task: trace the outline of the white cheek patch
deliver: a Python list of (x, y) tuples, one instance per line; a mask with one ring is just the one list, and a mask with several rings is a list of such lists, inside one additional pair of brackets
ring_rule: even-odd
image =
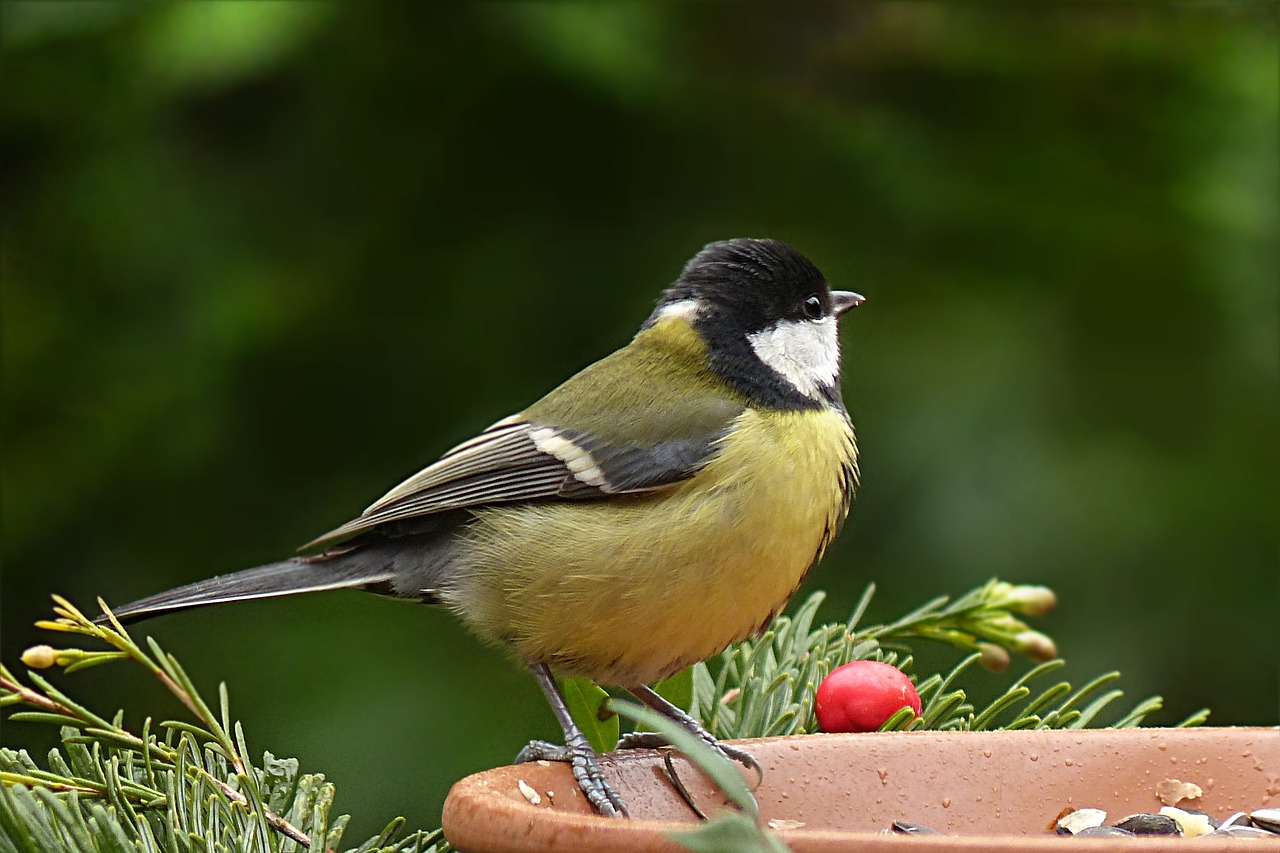
[(787, 379), (798, 391), (811, 398), (818, 399), (821, 388), (835, 385), (839, 374), (840, 358), (837, 324), (833, 316), (814, 321), (784, 320), (774, 326), (748, 335), (748, 341), (759, 359)]

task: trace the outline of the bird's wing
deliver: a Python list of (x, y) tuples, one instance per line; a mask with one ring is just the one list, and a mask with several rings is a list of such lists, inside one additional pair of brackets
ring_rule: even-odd
[(744, 406), (721, 398), (683, 403), (675, 409), (644, 412), (660, 439), (646, 444), (604, 440), (587, 429), (573, 429), (540, 423), (531, 416), (516, 416), (500, 421), (470, 440), (455, 447), (436, 462), (401, 483), (368, 508), (361, 516), (305, 545), (301, 550), (310, 551), (327, 548), (380, 526), (464, 508), (541, 499), (581, 500), (658, 489), (694, 475), (714, 453), (717, 440), (723, 436)]

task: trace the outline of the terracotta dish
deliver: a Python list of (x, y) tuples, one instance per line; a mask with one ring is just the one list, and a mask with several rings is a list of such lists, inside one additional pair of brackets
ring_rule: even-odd
[[(1177, 804), (1219, 816), (1280, 803), (1280, 728), (1204, 728), (1063, 731), (929, 732), (797, 736), (737, 742), (757, 757), (766, 774), (756, 793), (764, 821), (772, 821), (792, 851), (994, 851), (1087, 850), (1170, 851), (1185, 845), (1219, 847), (1220, 843), (1175, 838), (1063, 839), (1047, 829), (1066, 807), (1107, 809), (1110, 823), (1132, 813), (1158, 811), (1178, 780), (1199, 786), (1203, 795)], [(593, 815), (563, 764), (541, 763), (499, 768), (465, 778), (453, 787), (444, 807), (444, 830), (452, 845), (469, 853), (523, 853), (527, 851), (681, 851), (666, 834), (692, 828), (698, 819), (673, 788), (659, 753), (641, 749), (602, 757), (607, 777), (631, 808), (631, 820), (611, 820)], [(706, 779), (679, 756), (673, 766), (701, 809), (713, 815), (724, 803)], [(926, 825), (944, 835), (912, 836), (878, 834), (896, 819)]]

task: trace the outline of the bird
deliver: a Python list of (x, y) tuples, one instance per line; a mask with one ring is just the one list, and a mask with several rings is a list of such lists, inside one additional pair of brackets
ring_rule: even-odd
[(576, 675), (625, 690), (727, 755), (757, 769), (748, 753), (717, 741), (699, 722), (648, 686), (765, 630), (836, 536), (848, 515), (859, 476), (855, 431), (842, 397), (838, 318), (865, 299), (852, 291), (832, 290), (820, 269), (796, 249), (777, 240), (736, 238), (707, 244), (685, 264), (630, 342), (580, 371), (521, 412), (498, 421), (396, 486), (354, 519), (302, 546), (296, 556), (154, 594), (112, 611), (121, 624), (201, 606), (347, 588), (440, 606), (454, 613), (480, 640), (501, 646), (532, 673), (564, 732), (563, 748), (534, 740), (516, 759), (553, 758), (568, 761), (578, 786), (594, 810), (605, 816), (627, 817), (626, 804), (606, 781), (597, 756), (566, 707), (555, 678)]

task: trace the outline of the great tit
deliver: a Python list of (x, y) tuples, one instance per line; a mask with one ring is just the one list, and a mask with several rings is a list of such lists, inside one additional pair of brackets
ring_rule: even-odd
[(114, 612), (123, 622), (210, 604), (347, 588), (445, 606), (483, 640), (507, 647), (534, 674), (565, 734), (565, 748), (533, 743), (521, 756), (568, 759), (579, 786), (598, 813), (625, 816), (625, 805), (605, 781), (594, 752), (570, 716), (552, 674), (580, 676), (625, 689), (730, 756), (751, 765), (749, 755), (719, 743), (696, 722), (647, 686), (764, 629), (779, 611), (840, 529), (859, 476), (854, 432), (841, 395), (837, 318), (864, 297), (830, 288), (819, 268), (792, 247), (771, 239), (736, 239), (708, 244), (689, 261), (630, 343), (581, 371), (526, 409), (490, 427), (398, 485), (353, 520), (300, 548), (301, 556), (184, 586), (131, 603)]

